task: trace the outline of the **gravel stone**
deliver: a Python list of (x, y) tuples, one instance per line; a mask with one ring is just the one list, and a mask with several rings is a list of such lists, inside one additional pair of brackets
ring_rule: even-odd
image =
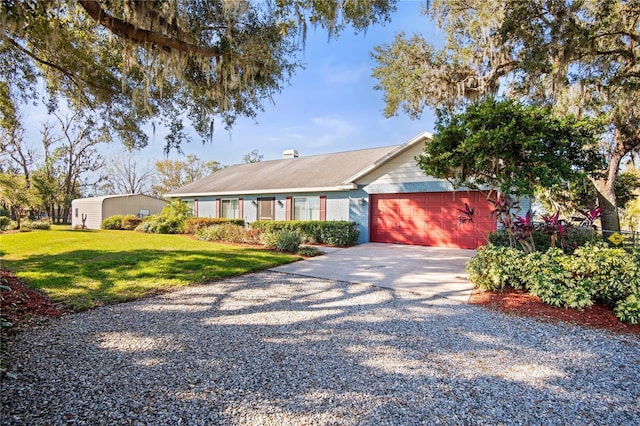
[(99, 425), (103, 424), (242, 425), (396, 425), (443, 424), (565, 425), (570, 424), (609, 425), (640, 424), (640, 338), (636, 335), (615, 334), (562, 323), (543, 323), (448, 300), (367, 286), (266, 271), (198, 286), (150, 298), (69, 315), (19, 334), (9, 349), (9, 376), (1, 379), (0, 418), (1, 425)]

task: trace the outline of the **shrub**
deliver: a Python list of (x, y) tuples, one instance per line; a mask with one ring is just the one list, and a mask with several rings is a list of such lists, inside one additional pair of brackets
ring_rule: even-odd
[(629, 295), (629, 296), (624, 300), (617, 304), (614, 313), (621, 321), (631, 324), (640, 324), (640, 292)]
[(183, 231), (186, 234), (195, 234), (200, 229), (208, 227), (214, 225), (230, 223), (235, 225), (239, 225), (244, 226), (245, 224), (244, 220), (240, 219), (216, 218), (197, 217), (187, 218), (184, 222)]
[(0, 231), (2, 231), (7, 230), (11, 222), (10, 218), (6, 216), (0, 216)]
[(138, 225), (142, 224), (142, 219), (136, 216), (132, 215), (127, 215), (122, 218), (121, 223), (121, 229), (126, 230), (132, 230), (136, 229)]
[(297, 254), (301, 256), (308, 257), (313, 257), (318, 256), (324, 254), (321, 250), (316, 247), (315, 247), (305, 246), (307, 247), (302, 247), (298, 250)]
[(189, 206), (179, 200), (174, 200), (164, 207), (162, 211), (157, 215), (147, 217), (135, 230), (150, 233), (170, 234), (183, 233), (184, 222), (191, 216)]
[(101, 229), (110, 230), (119, 230), (123, 229), (122, 226), (122, 220), (124, 216), (122, 215), (113, 215), (103, 220), (101, 224)]
[[(565, 253), (570, 254), (577, 248), (582, 246), (589, 242), (594, 242), (593, 232), (591, 230), (578, 227), (572, 227), (563, 233), (560, 240), (557, 244)], [(551, 246), (551, 242), (552, 236), (539, 230), (532, 232), (532, 236), (536, 250), (540, 252), (546, 252)], [(503, 229), (488, 234), (488, 242), (496, 246), (510, 247), (512, 246), (510, 241), (508, 232)], [(522, 249), (521, 244), (516, 244), (514, 248)]]
[(297, 232), (293, 231), (283, 231), (278, 234), (276, 241), (276, 250), (286, 252), (292, 253), (296, 253), (299, 249), (301, 241), (301, 237)]
[(575, 251), (570, 267), (572, 273), (583, 278), (588, 286), (592, 288), (595, 300), (609, 304), (613, 304), (640, 290), (640, 266), (634, 257), (621, 248), (608, 247), (604, 242), (586, 244)]
[(524, 279), (526, 288), (528, 292), (538, 297), (544, 302), (552, 306), (582, 309), (593, 304), (592, 293), (588, 283), (572, 272), (570, 266), (571, 256), (567, 256), (558, 248), (552, 248), (544, 253), (537, 253), (527, 256)]
[(263, 221), (252, 222), (251, 227), (267, 233), (273, 232), (290, 231), (296, 231), (301, 238), (301, 241), (307, 243), (316, 243), (340, 246), (352, 246), (356, 244), (359, 236), (356, 222), (340, 221)]
[(523, 288), (524, 284), (521, 280), (522, 274), (522, 267), (525, 254), (520, 250), (509, 247), (496, 246), (489, 244), (478, 249), (477, 255), (468, 262), (467, 267), (467, 271), (469, 274), (469, 279), (480, 289), (491, 291), (501, 290), (509, 286), (515, 288)]
[(22, 221), (21, 220), (20, 229), (21, 232), (28, 232), (34, 230), (49, 230), (51, 226), (49, 222), (45, 220), (31, 221), (26, 220)]
[(221, 241), (235, 243), (244, 243), (249, 241), (248, 233), (245, 227), (243, 226), (232, 223), (223, 223), (199, 229), (196, 233), (196, 237), (201, 240), (208, 241)]
[(495, 246), (491, 244), (480, 248), (475, 257), (467, 264), (470, 279), (477, 287), (488, 290), (500, 290), (508, 286), (517, 288), (522, 286), (530, 293), (538, 297), (544, 302), (553, 306), (582, 309), (600, 301), (616, 307), (614, 313), (625, 322), (640, 321), (640, 265), (636, 254), (631, 254), (620, 248), (611, 248), (602, 242), (585, 244), (572, 254), (565, 254), (560, 248), (552, 248), (543, 253), (537, 252), (526, 254), (514, 248)]
[(263, 245), (267, 248), (271, 249), (275, 249), (277, 244), (277, 241), (279, 233), (278, 231), (268, 231), (264, 232), (261, 232), (260, 236), (260, 240)]

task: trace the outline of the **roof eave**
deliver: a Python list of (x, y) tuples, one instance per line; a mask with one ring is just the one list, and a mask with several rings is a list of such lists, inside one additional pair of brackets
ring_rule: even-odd
[(165, 197), (169, 198), (192, 197), (217, 196), (229, 196), (252, 195), (279, 194), (301, 193), (318, 192), (337, 192), (357, 189), (357, 185), (354, 183), (348, 183), (335, 186), (323, 187), (313, 187), (291, 188), (271, 189), (253, 190), (249, 189), (236, 191), (208, 192), (178, 193), (172, 193), (164, 194)]

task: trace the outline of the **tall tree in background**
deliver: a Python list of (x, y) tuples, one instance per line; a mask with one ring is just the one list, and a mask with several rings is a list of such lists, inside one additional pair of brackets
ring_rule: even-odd
[(243, 158), (243, 163), (256, 163), (261, 161), (264, 159), (264, 155), (260, 154), (258, 150), (256, 149), (255, 149), (250, 152), (244, 155)]
[(150, 194), (152, 181), (156, 171), (154, 167), (145, 167), (138, 162), (134, 152), (125, 150), (109, 160), (106, 170), (107, 174), (104, 178), (106, 182), (101, 189), (108, 194)]
[(377, 47), (373, 54), (379, 65), (373, 72), (378, 81), (377, 89), (383, 90), (386, 104), (385, 115), (391, 116), (401, 109), (411, 117), (418, 118), (425, 107), (444, 108), (454, 111), (473, 101), (499, 92), (513, 99), (523, 99), (535, 104), (549, 107), (559, 117), (571, 113), (579, 117), (596, 117), (608, 128), (600, 141), (600, 148), (607, 159), (607, 164), (593, 180), (600, 206), (604, 208), (602, 223), (604, 229), (620, 230), (614, 187), (622, 159), (640, 147), (640, 0), (598, 0), (498, 0), (490, 2), (475, 0), (433, 0), (425, 14), (446, 32), (444, 47), (438, 49), (421, 37), (399, 34), (391, 44)]
[(45, 79), (49, 99), (65, 99), (74, 108), (89, 108), (99, 113), (128, 148), (145, 146), (149, 140), (140, 127), (153, 118), (170, 117), (172, 121), (186, 116), (203, 137), (210, 137), (214, 129), (214, 117), (219, 116), (227, 127), (239, 116), (254, 117), (265, 101), (271, 101), (273, 94), (280, 91), (300, 64), (295, 56), (303, 45), (308, 26), (324, 27), (332, 37), (349, 25), (358, 31), (388, 20), (395, 7), (396, 0), (359, 1), (345, 0), (289, 0), (267, 1), (232, 0), (194, 1), (172, 0), (149, 1), (127, 0), (14, 0), (0, 2), (0, 107), (10, 112), (15, 105), (40, 95), (39, 78)]
[(56, 208), (63, 202), (64, 198), (61, 192), (61, 183), (60, 179), (61, 173), (59, 159), (57, 155), (57, 146), (61, 141), (60, 137), (55, 134), (53, 123), (44, 123), (42, 131), (42, 146), (43, 160), (39, 165), (32, 173), (32, 186), (36, 203), (33, 207), (40, 211), (44, 210), (52, 220), (63, 221), (64, 217), (56, 217)]
[(156, 181), (152, 188), (152, 194), (158, 197), (163, 197), (166, 193), (203, 178), (216, 171), (225, 167), (216, 161), (210, 161), (206, 162), (199, 159), (196, 155), (191, 154), (186, 156), (185, 161), (177, 160), (163, 160), (156, 162)]
[(98, 146), (108, 141), (109, 137), (104, 128), (100, 128), (92, 117), (77, 113), (63, 115), (56, 112), (52, 112), (59, 122), (61, 136), (59, 145), (54, 152), (60, 168), (60, 197), (59, 210), (56, 215), (58, 218), (67, 219), (72, 200), (79, 197), (81, 193), (82, 176), (89, 172), (98, 172), (105, 164), (104, 158), (98, 152)]

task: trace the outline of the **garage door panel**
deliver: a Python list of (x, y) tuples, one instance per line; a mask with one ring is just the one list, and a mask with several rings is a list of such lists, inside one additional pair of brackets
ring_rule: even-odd
[[(491, 207), (484, 194), (477, 192), (454, 193), (450, 192), (433, 193), (379, 194), (371, 196), (371, 241), (379, 242), (469, 248), (475, 248), (486, 243), (487, 232), (496, 230), (496, 224), (490, 213)], [(465, 202), (475, 210), (473, 223), (459, 224), (459, 209), (464, 209)]]

